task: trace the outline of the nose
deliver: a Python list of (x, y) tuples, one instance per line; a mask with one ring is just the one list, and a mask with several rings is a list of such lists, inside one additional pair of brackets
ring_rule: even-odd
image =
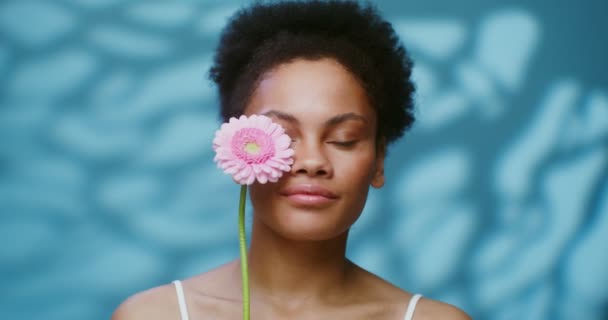
[(292, 175), (306, 175), (310, 177), (331, 177), (333, 174), (333, 168), (329, 160), (325, 151), (322, 147), (322, 143), (304, 143), (304, 141), (298, 141), (293, 147), (295, 152), (294, 157), (294, 163), (292, 166)]

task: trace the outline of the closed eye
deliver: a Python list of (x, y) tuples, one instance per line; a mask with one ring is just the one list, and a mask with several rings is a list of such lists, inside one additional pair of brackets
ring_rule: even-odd
[(329, 143), (337, 146), (343, 148), (350, 148), (354, 146), (359, 141), (357, 140), (350, 140), (348, 141), (330, 141)]

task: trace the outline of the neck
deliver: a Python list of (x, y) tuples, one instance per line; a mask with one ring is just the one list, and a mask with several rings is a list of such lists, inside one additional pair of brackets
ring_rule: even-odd
[(319, 299), (343, 290), (352, 265), (345, 257), (347, 231), (334, 239), (319, 241), (294, 241), (280, 236), (254, 217), (249, 255), (249, 271), (252, 290), (252, 294), (265, 296), (271, 298), (281, 297), (281, 300), (288, 299), (294, 301), (298, 300)]

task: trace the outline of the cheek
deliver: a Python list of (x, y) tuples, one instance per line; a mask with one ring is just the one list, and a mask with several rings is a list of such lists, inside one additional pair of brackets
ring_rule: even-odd
[(269, 198), (273, 193), (273, 184), (268, 183), (264, 184), (255, 183), (249, 187), (249, 196), (253, 207), (258, 208), (262, 207), (267, 203)]
[(354, 183), (368, 185), (374, 175), (375, 167), (375, 156), (371, 154), (367, 156), (367, 152), (361, 152), (358, 156), (354, 157), (351, 155), (346, 156), (336, 160), (334, 166), (337, 177), (338, 176), (348, 183)]

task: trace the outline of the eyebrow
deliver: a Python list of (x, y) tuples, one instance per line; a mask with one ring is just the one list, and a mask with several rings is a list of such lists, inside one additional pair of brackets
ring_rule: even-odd
[(299, 123), (299, 122), (295, 116), (291, 115), (291, 114), (275, 110), (271, 110), (262, 114), (269, 117), (275, 117), (281, 120), (283, 120), (292, 123)]
[(351, 113), (346, 113), (340, 114), (329, 119), (325, 122), (325, 126), (334, 126), (344, 122), (347, 121), (351, 120), (360, 121), (366, 124), (368, 123), (368, 120), (364, 117), (358, 114), (350, 112)]
[[(349, 112), (350, 113), (345, 113), (337, 115), (325, 121), (324, 126), (335, 126), (346, 121), (352, 120), (359, 121), (363, 122), (367, 124), (368, 120), (364, 117), (360, 115), (355, 113)], [(263, 115), (271, 117), (275, 117), (282, 120), (292, 123), (299, 123), (297, 118), (291, 114), (280, 111), (274, 110), (267, 111)]]

